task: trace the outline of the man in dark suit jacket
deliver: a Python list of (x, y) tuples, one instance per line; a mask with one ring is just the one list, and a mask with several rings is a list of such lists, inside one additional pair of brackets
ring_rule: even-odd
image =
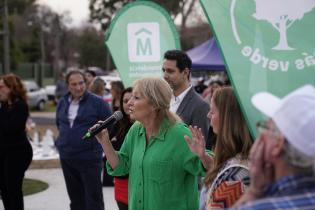
[(209, 110), (209, 104), (204, 101), (194, 89), (190, 83), (190, 73), (192, 61), (185, 52), (178, 50), (170, 50), (165, 53), (164, 56), (163, 70), (164, 78), (169, 84), (173, 90), (174, 96), (171, 101), (170, 110), (174, 112), (180, 116), (183, 121), (188, 125), (196, 126), (202, 129), (203, 135), (205, 136), (206, 144), (211, 145), (212, 140), (212, 136), (209, 136), (210, 125), (210, 121), (207, 117)]

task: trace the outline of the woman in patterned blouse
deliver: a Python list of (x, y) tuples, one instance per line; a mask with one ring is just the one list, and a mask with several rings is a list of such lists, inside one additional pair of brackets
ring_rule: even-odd
[[(210, 119), (213, 130), (216, 135), (216, 143), (214, 147), (214, 156), (210, 162), (209, 168), (204, 180), (206, 191), (205, 209), (221, 209), (231, 207), (244, 192), (244, 190), (249, 183), (249, 174), (247, 161), (250, 149), (253, 143), (253, 141), (238, 103), (233, 91), (232, 87), (224, 87), (216, 90), (211, 100), (210, 107), (210, 111), (207, 117)], [(193, 134), (192, 140), (186, 137), (186, 140), (191, 150), (199, 156), (205, 151), (205, 144), (203, 136), (200, 129), (196, 127), (190, 127)]]

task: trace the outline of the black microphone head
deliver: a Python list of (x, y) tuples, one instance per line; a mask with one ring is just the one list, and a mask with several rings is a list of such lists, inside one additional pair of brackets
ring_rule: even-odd
[(115, 112), (114, 112), (113, 116), (117, 122), (118, 121), (121, 120), (123, 117), (123, 115), (121, 111), (117, 111)]

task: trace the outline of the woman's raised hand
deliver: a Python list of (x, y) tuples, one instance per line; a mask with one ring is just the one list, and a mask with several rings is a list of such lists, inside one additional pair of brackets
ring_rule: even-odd
[(186, 135), (184, 136), (185, 140), (189, 147), (191, 151), (199, 157), (202, 157), (205, 153), (205, 140), (203, 135), (201, 131), (201, 128), (199, 128), (196, 126), (189, 126), (189, 128), (192, 134), (192, 139), (190, 139), (190, 137)]
[[(105, 155), (107, 159), (107, 160), (113, 169), (114, 169), (118, 166), (119, 162), (119, 158), (111, 143), (107, 129), (103, 129), (102, 131), (95, 135), (95, 136), (97, 140), (101, 145), (103, 149)], [(94, 129), (95, 129), (103, 123), (103, 121), (99, 121), (98, 123), (92, 126), (89, 130), (90, 131), (92, 131)]]

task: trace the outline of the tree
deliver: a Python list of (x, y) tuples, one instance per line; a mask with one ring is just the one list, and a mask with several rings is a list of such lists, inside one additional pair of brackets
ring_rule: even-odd
[[(5, 60), (0, 59), (0, 62), (6, 63), (6, 61), (10, 60), (11, 65), (11, 70), (17, 67), (17, 65), (20, 61), (24, 59), (24, 56), (19, 43), (14, 39), (15, 30), (14, 32), (14, 21), (15, 17), (22, 15), (26, 9), (34, 4), (35, 0), (7, 0), (5, 5), (5, 0), (2, 0), (0, 4), (1, 15), (2, 14), (6, 4), (6, 6), (8, 13), (8, 21), (4, 21), (8, 23), (8, 30), (7, 32), (5, 28), (6, 24), (4, 26), (3, 24), (3, 20), (4, 16), (0, 15), (0, 30), (6, 31), (6, 34), (2, 34), (1, 39), (4, 40), (0, 42), (0, 57), (3, 58), (5, 53), (8, 51), (4, 50), (2, 45), (9, 46), (5, 49), (9, 49), (9, 55), (10, 56), (6, 57), (11, 59), (3, 59)], [(7, 42), (5, 38), (7, 35), (8, 39), (8, 41)]]
[(80, 67), (85, 68), (93, 66), (102, 67), (100, 68), (105, 68), (106, 64), (106, 49), (104, 43), (104, 34), (98, 31), (94, 28), (89, 26), (84, 27), (81, 32), (77, 32), (79, 35), (76, 41), (76, 45), (74, 49), (76, 49), (76, 51), (80, 56), (79, 62), (80, 66)]
[(287, 38), (287, 30), (291, 27), (294, 22), (303, 18), (305, 13), (310, 12), (315, 6), (315, 0), (256, 0), (256, 13), (252, 15), (258, 20), (265, 20), (272, 24), (272, 26), (280, 33), (278, 44), (272, 49), (279, 50), (294, 50), (288, 45)]
[[(151, 0), (164, 8), (170, 15), (174, 21), (179, 22), (179, 29), (181, 44), (184, 48), (189, 45), (192, 40), (190, 40), (188, 28), (188, 23), (194, 26), (201, 25), (206, 21), (206, 17), (199, 14), (203, 14), (199, 1), (195, 0)], [(111, 20), (118, 10), (128, 3), (135, 0), (89, 0), (90, 16), (90, 21), (94, 23), (100, 24), (102, 30), (106, 31), (109, 25)], [(204, 19), (201, 18), (204, 17)]]
[(63, 69), (66, 62), (64, 61), (68, 59), (68, 51), (66, 39), (67, 35), (68, 29), (66, 25), (70, 20), (69, 13), (65, 12), (61, 14), (59, 14), (53, 11), (49, 7), (42, 5), (36, 5), (36, 7), (32, 7), (33, 11), (29, 11), (25, 18), (27, 19), (28, 25), (36, 32), (34, 33), (37, 37), (37, 46), (41, 46), (41, 51), (39, 59), (42, 62), (49, 63), (53, 63), (53, 69), (56, 76)]
[(122, 7), (129, 2), (131, 2), (134, 0), (119, 0), (121, 1), (115, 0), (90, 0), (89, 5), (90, 15), (90, 19), (92, 22), (100, 24), (102, 29), (106, 30), (110, 23), (111, 17), (115, 14), (118, 9)]
[[(36, 0), (7, 0), (8, 7), (9, 13), (10, 14), (23, 14), (23, 13), (28, 7), (34, 3), (35, 3)], [(1, 2), (3, 2), (2, 0)]]
[(186, 31), (187, 20), (189, 16), (192, 12), (193, 11), (196, 4), (196, 0), (183, 0), (179, 2), (179, 13), (176, 15), (180, 14), (181, 18), (181, 32), (183, 33), (187, 32)]
[[(95, 23), (99, 23), (104, 31), (109, 25), (112, 18), (116, 12), (126, 4), (135, 0), (90, 0), (89, 6), (90, 12), (90, 20)], [(173, 19), (181, 15), (181, 31), (185, 31), (187, 21), (188, 17), (192, 14), (197, 1), (195, 0), (153, 0), (153, 2), (157, 3), (166, 9), (170, 14)]]

